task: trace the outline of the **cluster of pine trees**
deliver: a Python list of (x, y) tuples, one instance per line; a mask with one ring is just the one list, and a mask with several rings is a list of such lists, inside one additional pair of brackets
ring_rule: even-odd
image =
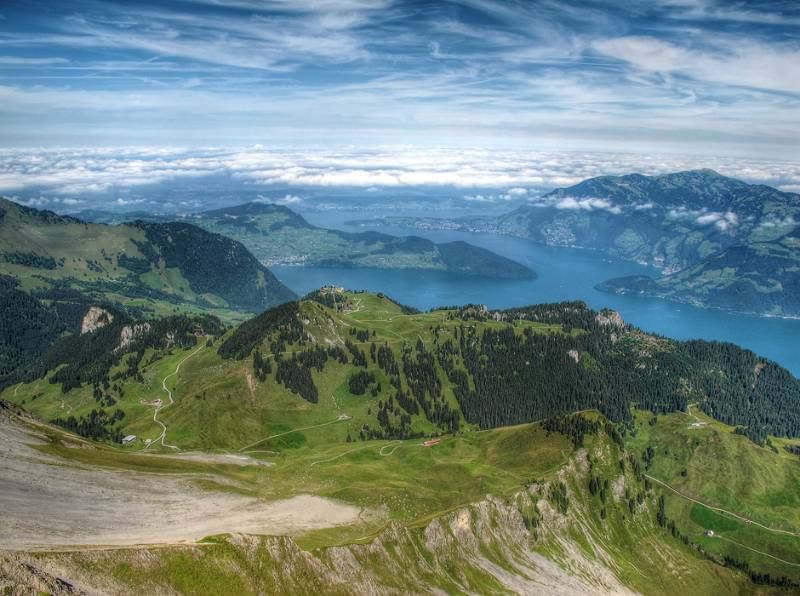
[(261, 382), (265, 382), (267, 377), (272, 371), (272, 366), (269, 360), (262, 357), (260, 350), (256, 349), (253, 353), (253, 369), (257, 379)]
[(359, 329), (354, 327), (350, 327), (349, 334), (357, 339), (358, 342), (365, 342), (369, 341), (370, 335), (369, 330), (365, 329)]
[(288, 302), (282, 305), (265, 311), (259, 315), (244, 322), (219, 345), (218, 354), (224, 358), (242, 359), (249, 356), (254, 349), (269, 337), (276, 336), (271, 345), (271, 350), (274, 355), (284, 352), (287, 344), (291, 345), (299, 342), (305, 338), (305, 334), (302, 323), (298, 319), (299, 306), (298, 302)]
[(123, 419), (125, 415), (121, 409), (117, 408), (113, 414), (109, 414), (102, 408), (98, 410), (94, 409), (87, 415), (79, 417), (71, 416), (67, 418), (56, 418), (51, 422), (79, 435), (90, 439), (100, 441), (109, 440), (120, 443), (122, 436), (121, 430), (114, 423)]
[(374, 373), (363, 370), (359, 370), (350, 376), (348, 380), (348, 387), (350, 392), (355, 395), (364, 395), (371, 384), (375, 383), (375, 378)]
[(289, 358), (283, 358), (280, 354), (276, 358), (276, 381), (283, 384), (290, 390), (296, 393), (311, 403), (317, 403), (319, 399), (317, 388), (314, 383), (310, 368), (304, 365), (294, 352)]
[(41, 358), (55, 339), (67, 329), (67, 323), (56, 310), (17, 288), (18, 282), (11, 276), (0, 275), (0, 390), (9, 385), (43, 376), (46, 369)]
[(423, 341), (419, 338), (414, 349), (409, 346), (404, 347), (402, 358), (403, 371), (409, 390), (419, 404), (427, 419), (448, 432), (455, 432), (459, 430), (461, 423), (461, 417), (458, 411), (451, 408), (444, 395), (441, 381), (437, 368), (434, 353), (427, 350)]
[(352, 361), (354, 366), (368, 367), (367, 358), (365, 352), (359, 348), (352, 342), (348, 339), (345, 339), (345, 346), (352, 355)]
[(1, 255), (3, 261), (14, 264), (40, 269), (52, 270), (56, 268), (59, 264), (53, 257), (40, 255), (30, 252), (22, 252), (16, 251), (14, 252), (6, 252)]
[(550, 418), (542, 422), (542, 428), (549, 433), (556, 432), (570, 438), (575, 448), (579, 448), (583, 447), (585, 434), (593, 435), (597, 433), (601, 426), (599, 421), (590, 420), (580, 415), (570, 415)]

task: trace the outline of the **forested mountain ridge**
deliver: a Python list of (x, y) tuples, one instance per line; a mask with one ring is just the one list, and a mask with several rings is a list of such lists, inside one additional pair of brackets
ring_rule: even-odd
[(58, 302), (68, 296), (73, 300), (115, 303), (136, 312), (164, 313), (176, 310), (213, 311), (219, 314), (257, 312), (295, 297), (293, 293), (283, 285), (238, 242), (185, 223), (134, 223), (116, 226), (87, 223), (74, 218), (25, 207), (0, 198), (0, 273), (17, 279), (19, 289), (39, 299)]
[[(659, 413), (684, 411), (691, 403), (760, 443), (769, 435), (800, 437), (800, 382), (778, 365), (733, 345), (702, 341), (680, 342), (643, 333), (624, 323), (614, 311), (594, 312), (580, 301), (495, 311), (473, 306), (412, 314), (385, 297), (327, 289), (299, 302), (290, 302), (248, 320), (223, 336), (213, 349), (206, 349), (196, 387), (186, 386), (183, 391), (199, 395), (209, 386), (225, 386), (228, 397), (219, 407), (238, 409), (238, 394), (257, 410), (303, 400), (319, 411), (328, 411), (331, 392), (337, 404), (348, 404), (350, 438), (404, 438), (457, 431), (463, 428), (491, 428), (533, 421), (587, 409), (596, 409), (613, 421), (628, 425), (633, 407)], [(47, 357), (48, 380), (64, 389), (53, 394), (53, 399), (88, 404), (83, 397), (130, 367), (130, 361), (122, 357), (111, 366), (82, 361), (88, 375), (76, 373), (66, 383), (57, 358)], [(257, 414), (251, 424), (221, 431), (218, 447), (230, 447), (228, 432), (240, 440), (263, 433)], [(172, 410), (189, 435), (198, 433), (191, 399)], [(122, 393), (141, 394), (143, 378), (123, 375)], [(164, 355), (157, 351), (145, 359), (155, 371)], [(151, 422), (131, 416), (132, 431)], [(49, 398), (39, 398), (30, 408), (49, 408)], [(219, 395), (208, 395), (209, 407), (223, 398)]]
[[(529, 268), (492, 252), (464, 242), (437, 243), (415, 236), (400, 237), (374, 232), (353, 233), (319, 227), (311, 224), (299, 214), (284, 206), (257, 202), (249, 203), (182, 216), (178, 219), (240, 241), (265, 265), (298, 264), (321, 267), (442, 270), (462, 275), (496, 278), (533, 278), (537, 275)], [(122, 216), (92, 212), (88, 216), (115, 222), (124, 221)], [(169, 220), (170, 216), (160, 216), (158, 220)]]

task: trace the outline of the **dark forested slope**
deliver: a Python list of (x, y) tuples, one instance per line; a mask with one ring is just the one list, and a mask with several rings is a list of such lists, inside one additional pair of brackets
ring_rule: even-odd
[(294, 294), (284, 286), (238, 242), (185, 223), (137, 223), (115, 226), (86, 223), (76, 219), (25, 207), (0, 198), (0, 273), (17, 279), (20, 290), (28, 292), (40, 299), (59, 302), (66, 296), (80, 295), (84, 300), (114, 303), (142, 313), (162, 313), (176, 310), (217, 311), (221, 314), (256, 312), (295, 298)]

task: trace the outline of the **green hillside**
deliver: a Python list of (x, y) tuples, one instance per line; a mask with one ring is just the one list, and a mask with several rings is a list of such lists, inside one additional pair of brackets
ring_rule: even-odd
[[(437, 446), (421, 447), (418, 441), (366, 442), (356, 451), (347, 444), (286, 449), (274, 467), (217, 465), (163, 457), (128, 454), (89, 444), (76, 449), (74, 440), (55, 431), (36, 431), (47, 438), (39, 452), (71, 465), (132, 473), (157, 470), (160, 477), (195, 477), (207, 487), (247, 492), (265, 500), (305, 491), (328, 496), (364, 507), (365, 517), (359, 524), (291, 536), (224, 535), (208, 537), (197, 544), (115, 549), (64, 549), (23, 554), (0, 551), (0, 578), (56, 594), (65, 587), (103, 592), (176, 592), (187, 594), (319, 593), (324, 594), (441, 591), (448, 593), (504, 593), (568, 591), (574, 593), (725, 594), (781, 593), (781, 588), (755, 583), (747, 573), (725, 566), (673, 534), (671, 517), (662, 526), (658, 513), (660, 490), (641, 475), (638, 459), (602, 428), (587, 433), (578, 449), (569, 437), (534, 424), (447, 437)], [(792, 582), (779, 575), (772, 583)]]
[[(383, 568), (407, 567), (414, 581), (456, 592), (508, 590), (507, 581), (534, 581), (520, 559), (542, 571), (546, 561), (555, 562), (553, 582), (581, 581), (602, 590), (632, 589), (646, 593), (748, 593), (780, 586), (800, 586), (800, 526), (796, 496), (800, 491), (796, 456), (785, 448), (800, 444), (800, 382), (777, 365), (732, 345), (698, 341), (680, 342), (648, 335), (624, 323), (614, 311), (595, 312), (578, 302), (492, 311), (476, 306), (417, 313), (384, 296), (325, 288), (298, 302), (289, 302), (227, 330), (210, 318), (175, 317), (137, 328), (142, 323), (114, 316), (87, 334), (63, 338), (47, 354), (44, 377), (5, 388), (1, 397), (68, 431), (101, 441), (77, 450), (55, 429), (39, 450), (83, 466), (197, 476), (199, 486), (273, 501), (301, 494), (319, 495), (375, 512), (355, 525), (303, 532), (292, 538), (215, 538), (203, 549), (165, 548), (157, 565), (142, 566), (141, 549), (60, 556), (59, 565), (103, 585), (116, 581), (139, 589), (222, 592), (301, 591), (318, 587), (303, 571), (310, 564), (318, 577), (375, 583), (401, 590), (412, 586)], [(419, 549), (449, 569), (446, 574), (420, 568)], [(358, 564), (347, 572), (331, 563), (345, 552), (329, 550), (337, 544)], [(469, 540), (494, 563), (489, 567), (474, 562)], [(378, 543), (387, 553), (379, 566), (371, 555)], [(255, 571), (228, 573), (231, 560)], [(46, 569), (53, 559), (41, 554), (34, 562)], [(124, 434), (137, 437), (123, 447), (117, 442)]]
[[(206, 343), (181, 367), (180, 392), (189, 397), (165, 411), (165, 419), (171, 419), (171, 439), (182, 448), (233, 448), (297, 426), (330, 422), (332, 426), (314, 433), (314, 440), (402, 439), (517, 424), (594, 408), (614, 422), (632, 426), (631, 406), (659, 413), (684, 411), (691, 402), (761, 444), (769, 436), (800, 437), (800, 382), (779, 365), (730, 344), (701, 341), (679, 342), (644, 333), (625, 324), (613, 311), (594, 312), (579, 301), (495, 311), (472, 307), (416, 313), (381, 295), (344, 292), (333, 287), (267, 311), (224, 333), (218, 322), (178, 317), (183, 329), (202, 329), (191, 333), (220, 338)], [(108, 395), (127, 413), (121, 430), (138, 435), (153, 427), (150, 407), (142, 407), (138, 400), (165, 397), (159, 381), (185, 356), (172, 325), (130, 354), (116, 346), (130, 347), (137, 323), (120, 317), (90, 333), (63, 338), (47, 355), (48, 377), (16, 387), (14, 401), (49, 420), (67, 411), (77, 417), (86, 416)], [(101, 354), (113, 350), (116, 356), (102, 364), (95, 352), (84, 354), (89, 347)], [(70, 376), (58, 366), (74, 362)], [(151, 331), (159, 328), (155, 322), (145, 323)]]
[[(680, 445), (668, 459), (660, 454), (692, 436), (667, 437), (648, 467), (639, 447), (655, 445), (656, 436), (691, 424), (683, 414), (661, 415), (653, 425), (650, 415), (640, 415), (635, 438), (623, 445), (612, 428), (597, 424), (596, 414), (586, 415), (583, 435), (574, 435), (567, 424), (561, 434), (534, 424), (444, 437), (440, 444), (424, 448), (419, 441), (368, 441), (360, 444), (286, 445), (277, 451), (251, 454), (275, 463), (274, 467), (228, 465), (134, 453), (85, 444), (78, 450), (75, 440), (56, 431), (35, 429), (47, 441), (38, 448), (43, 455), (61, 458), (62, 465), (195, 478), (207, 490), (230, 490), (273, 500), (310, 492), (374, 511), (356, 525), (301, 533), (291, 537), (217, 536), (204, 539), (201, 545), (115, 549), (68, 549), (24, 555), (0, 553), (0, 581), (12, 575), (19, 583), (63, 580), (100, 591), (178, 591), (191, 594), (214, 593), (304, 592), (337, 593), (335, 585), (350, 585), (348, 592), (369, 592), (368, 586), (410, 590), (438, 588), (452, 592), (508, 592), (520, 586), (563, 586), (617, 593), (626, 588), (648, 594), (769, 593), (771, 584), (792, 586), (792, 567), (724, 540), (729, 539), (794, 562), (798, 541), (772, 540), (772, 533), (752, 528), (746, 535), (729, 520), (680, 498), (656, 482), (665, 461), (681, 465), (686, 452)], [(754, 494), (744, 482), (733, 487), (744, 492), (737, 505), (752, 516), (760, 499), (774, 500), (797, 488), (797, 476), (788, 476), (797, 464), (766, 452), (739, 436), (739, 449), (724, 451), (736, 438), (730, 435), (723, 446), (694, 454), (693, 466), (714, 455), (721, 472), (707, 476), (692, 466), (689, 478), (704, 490), (718, 493), (730, 485), (723, 472), (731, 465), (759, 465), (763, 478), (774, 477)], [(709, 527), (717, 530), (716, 540), (702, 535)], [(779, 520), (778, 527), (797, 528), (793, 521)], [(787, 512), (797, 509), (786, 500)]]
[(52, 301), (70, 300), (79, 294), (89, 300), (122, 305), (132, 312), (161, 314), (177, 310), (207, 311), (229, 316), (235, 313), (256, 312), (294, 298), (293, 294), (237, 242), (184, 223), (159, 224), (140, 222), (114, 226), (87, 223), (73, 218), (28, 208), (0, 198), (0, 273), (17, 279), (20, 288), (43, 300)]
[(43, 353), (61, 334), (78, 332), (90, 307), (98, 305), (136, 319), (178, 314), (212, 314), (228, 320), (241, 320), (247, 315), (295, 298), (294, 294), (284, 286), (239, 243), (185, 223), (162, 224), (138, 222), (113, 227), (86, 223), (79, 220), (25, 207), (0, 198), (0, 387), (40, 374)]

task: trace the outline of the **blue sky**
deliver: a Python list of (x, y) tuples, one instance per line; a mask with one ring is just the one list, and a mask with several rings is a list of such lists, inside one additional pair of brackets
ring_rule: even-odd
[(800, 3), (695, 0), (591, 2), (461, 0), (453, 2), (404, 2), (388, 0), (190, 0), (175, 2), (4, 1), (0, 6), (0, 141), (6, 147), (99, 146), (227, 146), (254, 143), (276, 145), (406, 144), (436, 146), (509, 146), (547, 150), (619, 150), (800, 159)]

